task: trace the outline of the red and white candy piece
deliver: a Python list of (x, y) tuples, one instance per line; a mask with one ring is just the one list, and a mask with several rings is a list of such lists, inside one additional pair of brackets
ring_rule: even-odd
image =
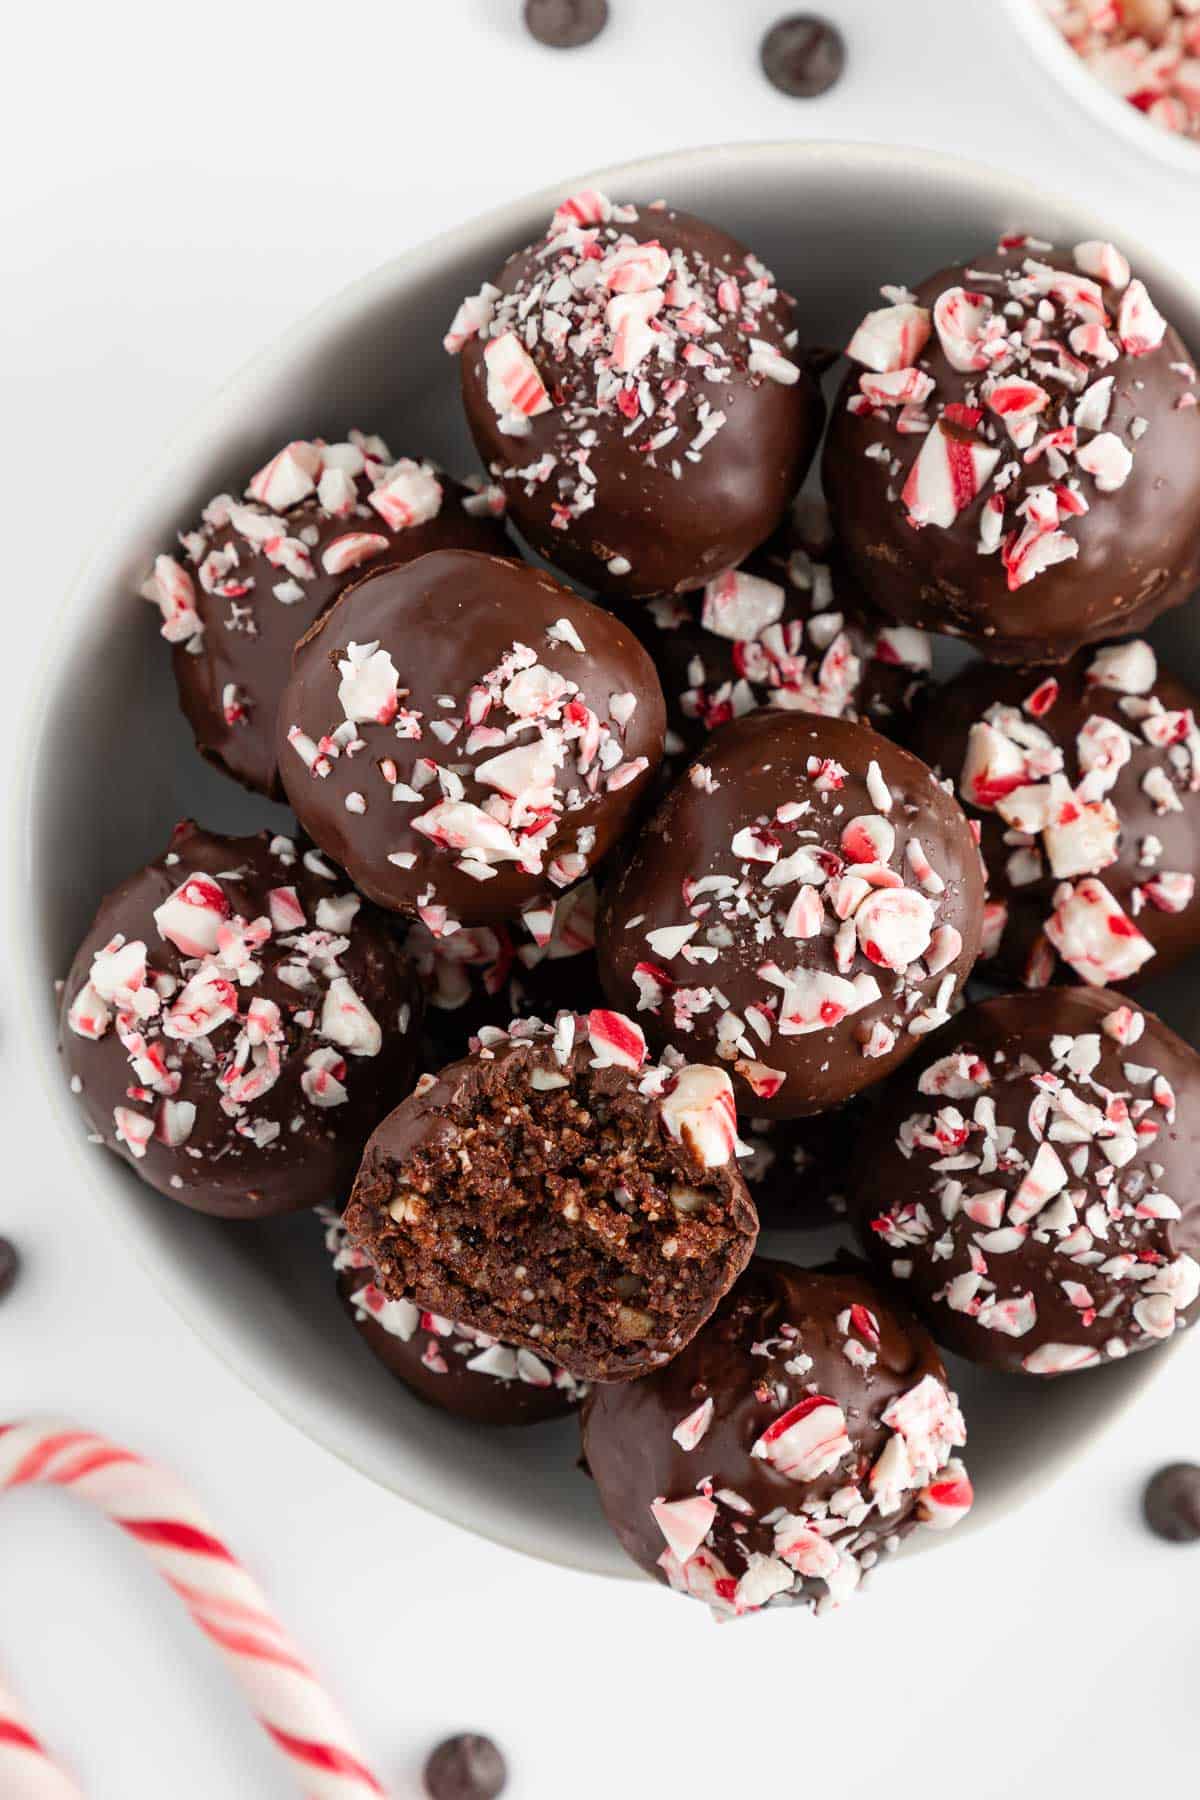
[(390, 470), (369, 496), (369, 503), (393, 531), (405, 530), (430, 521), (439, 515), (444, 491), (432, 470), (410, 459), (401, 459)]
[(1000, 458), (1000, 450), (972, 437), (944, 418), (937, 421), (925, 439), (905, 483), (901, 497), (911, 524), (918, 528), (929, 525), (945, 528), (952, 526), (959, 513), (975, 499), (993, 473)]
[(322, 465), (322, 453), (318, 445), (302, 440), (290, 442), (253, 476), (246, 491), (247, 496), (277, 513), (297, 504), (315, 491)]
[(1080, 272), (1116, 289), (1124, 289), (1130, 281), (1131, 270), (1127, 259), (1113, 244), (1099, 240), (1084, 240), (1074, 247), (1074, 260)]
[(1089, 985), (1108, 986), (1131, 978), (1154, 954), (1153, 947), (1100, 880), (1090, 877), (1073, 886), (1065, 884), (1056, 892), (1054, 910), (1045, 923), (1045, 934), (1064, 961)]
[(676, 1501), (668, 1501), (660, 1497), (651, 1504), (651, 1512), (673, 1554), (684, 1564), (699, 1550), (717, 1515), (717, 1505), (710, 1499), (697, 1495)]
[(952, 367), (961, 372), (979, 371), (987, 368), (1007, 354), (1003, 320), (995, 314), (990, 296), (951, 286), (940, 294), (933, 308), (933, 321), (942, 350)]
[(1128, 355), (1139, 357), (1150, 353), (1162, 344), (1166, 329), (1166, 320), (1154, 305), (1143, 282), (1135, 279), (1128, 286), (1123, 295), (1118, 314), (1117, 331), (1122, 347)]
[[(378, 1800), (388, 1792), (370, 1770), (347, 1723), (271, 1611), (259, 1587), (216, 1534), (188, 1491), (172, 1475), (96, 1434), (51, 1421), (37, 1419), (0, 1426), (0, 1490), (49, 1485), (73, 1493), (100, 1511), (140, 1546), (187, 1607), (196, 1625), (215, 1643), (246, 1698), (307, 1800)], [(79, 1800), (80, 1789), (57, 1767), (0, 1685), (0, 1790), (8, 1800)]]
[(970, 1511), (974, 1500), (973, 1486), (963, 1464), (957, 1459), (951, 1459), (921, 1491), (917, 1501), (917, 1515), (921, 1523), (932, 1529), (945, 1530), (952, 1528)]
[(905, 302), (871, 312), (860, 323), (845, 351), (848, 357), (879, 373), (887, 373), (908, 368), (915, 364), (931, 335), (931, 315), (927, 309)]
[(484, 360), (487, 376), (487, 398), (501, 423), (501, 429), (515, 434), (528, 429), (525, 420), (552, 410), (552, 402), (535, 364), (515, 333), (508, 331), (489, 341), (484, 351)]
[(985, 403), (990, 410), (1003, 420), (1014, 445), (1025, 450), (1031, 445), (1037, 432), (1037, 417), (1050, 404), (1050, 396), (1046, 389), (1034, 382), (1016, 377), (1008, 377), (995, 382), (986, 392)]
[(756, 640), (769, 627), (782, 617), (785, 600), (784, 589), (779, 585), (739, 570), (729, 570), (708, 583), (703, 590), (702, 627), (713, 634), (732, 641)]
[(232, 915), (231, 904), (217, 881), (206, 875), (198, 873), (192, 875), (155, 909), (153, 916), (160, 935), (175, 946), (186, 957), (200, 957), (217, 952), (219, 931)]
[(660, 1102), (661, 1117), (671, 1137), (685, 1144), (704, 1167), (717, 1167), (729, 1162), (740, 1147), (736, 1126), (736, 1111), (731, 1081), (725, 1071), (708, 1065), (688, 1065), (679, 1071), (670, 1090)]
[(598, 1068), (623, 1067), (636, 1072), (646, 1060), (647, 1050), (645, 1036), (637, 1025), (623, 1014), (603, 1009), (593, 1009), (588, 1016), (588, 1039), (594, 1054), (592, 1066)]
[(830, 1472), (852, 1449), (844, 1413), (834, 1399), (818, 1394), (808, 1397), (778, 1416), (752, 1446), (751, 1456), (769, 1461), (783, 1474), (798, 1481), (812, 1481)]

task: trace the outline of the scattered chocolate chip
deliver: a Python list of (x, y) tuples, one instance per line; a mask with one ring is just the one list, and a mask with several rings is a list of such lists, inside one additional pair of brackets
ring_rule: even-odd
[(503, 1755), (491, 1739), (480, 1734), (464, 1733), (446, 1739), (433, 1750), (425, 1764), (424, 1779), (431, 1800), (495, 1800), (506, 1785), (507, 1769)]
[(1182, 1543), (1200, 1540), (1200, 1465), (1180, 1462), (1165, 1466), (1149, 1479), (1143, 1494), (1143, 1513), (1148, 1526), (1158, 1536), (1170, 1542)]
[(0, 1236), (0, 1299), (4, 1298), (14, 1285), (19, 1272), (20, 1258), (15, 1246), (6, 1238)]
[(608, 23), (608, 0), (525, 0), (524, 15), (526, 27), (537, 40), (548, 47), (569, 49), (583, 46), (597, 37)]
[(836, 83), (844, 70), (846, 55), (844, 39), (835, 26), (818, 15), (800, 14), (783, 18), (766, 33), (761, 46), (760, 57), (764, 72), (777, 89), (791, 97), (812, 98), (824, 93)]

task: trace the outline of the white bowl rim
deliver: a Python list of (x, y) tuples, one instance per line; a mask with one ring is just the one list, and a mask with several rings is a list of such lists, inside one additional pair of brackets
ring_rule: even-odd
[[(56, 657), (96, 573), (114, 563), (120, 545), (137, 537), (139, 518), (157, 516), (159, 488), (169, 488), (174, 471), (217, 424), (232, 393), (290, 359), (295, 348), (391, 288), (424, 259), (453, 249), (470, 250), (482, 227), (516, 233), (531, 210), (551, 210), (563, 196), (587, 186), (620, 191), (624, 185), (668, 190), (673, 174), (785, 156), (814, 167), (852, 164), (865, 181), (875, 172), (894, 176), (897, 157), (945, 183), (990, 185), (1015, 207), (1061, 207), (1079, 220), (1079, 231), (1106, 238), (1109, 227), (1086, 208), (992, 165), (916, 146), (844, 140), (757, 140), (744, 143), (712, 144), (641, 157), (559, 180), (459, 223), (373, 268), (310, 310), (277, 339), (244, 362), (168, 439), (74, 576), (40, 654), (18, 736), (20, 750), (9, 820), (10, 863), (19, 892), (10, 896), (21, 944), (30, 952), (39, 942), (38, 896), (33, 883), (36, 787), (47, 737), (57, 726), (48, 701), (54, 689)], [(47, 1083), (47, 1097), (103, 1210), (172, 1308), (230, 1372), (315, 1445), (416, 1508), (477, 1537), (579, 1574), (609, 1575), (563, 1555), (537, 1549), (504, 1530), (470, 1522), (368, 1469), (322, 1421), (314, 1421), (279, 1391), (276, 1383), (228, 1343), (218, 1315), (197, 1304), (173, 1258), (133, 1227), (108, 1180), (95, 1180), (95, 1167), (64, 1084), (57, 1052), (56, 1009), (49, 1009), (39, 954), (18, 958), (19, 1017), (37, 1050)], [(1200, 314), (1200, 287), (1121, 231), (1121, 242), (1150, 283), (1166, 282), (1189, 291)], [(1112, 1429), (1134, 1400), (1138, 1387), (1130, 1384), (1093, 1432), (1092, 1443)], [(645, 1579), (631, 1563), (623, 1576)], [(1049, 1482), (1065, 1473), (1066, 1464), (1057, 1464)]]
[(1092, 115), (1104, 129), (1119, 131), (1144, 154), (1155, 156), (1186, 173), (1200, 179), (1200, 142), (1168, 131), (1152, 123), (1134, 106), (1109, 90), (1074, 51), (1042, 7), (1041, 0), (1006, 0), (1007, 11), (1031, 50), (1057, 84), (1068, 89), (1075, 101)]

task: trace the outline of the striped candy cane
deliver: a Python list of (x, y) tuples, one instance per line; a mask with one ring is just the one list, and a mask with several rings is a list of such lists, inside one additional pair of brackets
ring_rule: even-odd
[[(141, 1545), (166, 1581), (185, 1602), (196, 1624), (219, 1646), (258, 1719), (285, 1758), (308, 1800), (386, 1800), (386, 1791), (365, 1765), (346, 1722), (270, 1611), (261, 1590), (217, 1536), (187, 1490), (166, 1471), (92, 1433), (51, 1421), (38, 1419), (0, 1426), (0, 1490), (33, 1485), (56, 1485), (87, 1500)], [(58, 1770), (0, 1683), (0, 1793), (8, 1800), (80, 1800), (80, 1789)]]
[(0, 1793), (16, 1800), (83, 1800), (81, 1789), (53, 1763), (44, 1747), (24, 1717), (15, 1699), (0, 1680)]

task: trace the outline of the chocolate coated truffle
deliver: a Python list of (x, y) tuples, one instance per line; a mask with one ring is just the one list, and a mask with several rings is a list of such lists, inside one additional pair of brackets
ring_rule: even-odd
[(870, 606), (845, 571), (824, 534), (816, 535), (808, 506), (740, 569), (723, 572), (698, 594), (662, 595), (628, 606), (623, 613), (655, 661), (666, 699), (670, 748), (695, 753), (710, 734), (748, 712), (767, 705), (831, 716), (863, 719), (887, 736), (905, 740), (914, 703), (925, 687), (932, 665), (932, 648), (926, 633), (890, 623)]
[(808, 1601), (822, 1608), (845, 1599), (884, 1549), (920, 1522), (942, 1529), (955, 1523), (972, 1504), (971, 1484), (953, 1453), (965, 1443), (963, 1419), (927, 1331), (855, 1272), (809, 1273), (786, 1263), (756, 1258), (708, 1323), (674, 1362), (635, 1383), (593, 1388), (582, 1414), (584, 1455), (605, 1512), (624, 1549), (645, 1571), (708, 1603), (718, 1617), (752, 1612), (773, 1601)]
[(378, 1286), (511, 1344), (534, 1349), (582, 1379), (625, 1380), (678, 1353), (743, 1268), (753, 1249), (758, 1222), (736, 1163), (737, 1142), (730, 1079), (719, 1069), (681, 1063), (648, 1068), (643, 1034), (619, 1014), (598, 1010), (583, 1018), (563, 1012), (552, 1028), (529, 1020), (487, 1035), (480, 1050), (424, 1080), (373, 1134), (343, 1220), (376, 1265)]
[(382, 439), (353, 432), (346, 443), (292, 441), (255, 474), (241, 501), (226, 493), (210, 501), (197, 528), (180, 534), (181, 556), (159, 556), (142, 592), (163, 611), (162, 635), (171, 643), (180, 701), (202, 755), (248, 788), (281, 798), (275, 723), (296, 642), (362, 572), (402, 564), (437, 548), (459, 548), (503, 555), (507, 547), (499, 489), (476, 493), (426, 462), (393, 458)]
[(298, 646), (279, 716), (281, 771), (287, 795), (304, 827), (370, 898), (392, 910), (417, 916), (438, 935), (454, 926), (499, 923), (579, 881), (619, 836), (661, 757), (666, 722), (661, 691), (650, 660), (630, 632), (609, 614), (532, 567), (450, 550), (366, 578), (350, 589)]
[(740, 1111), (788, 1119), (837, 1106), (890, 1071), (917, 1048), (922, 1035), (945, 1021), (978, 952), (983, 894), (980, 858), (961, 808), (920, 761), (861, 724), (769, 709), (749, 715), (718, 734), (662, 803), (604, 896), (598, 936), (600, 975), (611, 1004), (637, 1014), (654, 1040), (730, 1066)]
[(1192, 1320), (1200, 1292), (1200, 1205), (1194, 1177), (1200, 1138), (1200, 1056), (1158, 1020), (1103, 989), (1054, 988), (987, 1001), (969, 1008), (925, 1046), (918, 1063), (900, 1074), (882, 1101), (852, 1182), (852, 1200), (869, 1255), (899, 1283), (942, 1345), (980, 1364), (1042, 1375), (1062, 1374), (1152, 1347)]
[(1200, 942), (1200, 909), (1194, 895), (1200, 859), (1200, 742), (1193, 694), (1163, 671), (1145, 640), (1085, 651), (1049, 676), (982, 664), (971, 666), (932, 697), (912, 746), (954, 782), (969, 817), (979, 817), (990, 900), (984, 955), (995, 958), (986, 972), (1035, 988), (1057, 978), (1113, 987), (1171, 966)]
[(864, 318), (847, 349), (854, 368), (835, 403), (824, 461), (825, 487), (851, 567), (878, 606), (902, 621), (966, 637), (997, 662), (1060, 663), (1085, 644), (1140, 628), (1190, 595), (1200, 580), (1200, 397), (1190, 354), (1115, 247), (1089, 240), (1066, 256), (1020, 236), (964, 267), (947, 268), (922, 283), (915, 296), (888, 288), (890, 304)]
[(587, 1386), (527, 1348), (517, 1348), (419, 1307), (407, 1297), (391, 1299), (376, 1285), (374, 1266), (368, 1254), (353, 1242), (337, 1218), (327, 1220), (326, 1245), (332, 1255), (339, 1295), (362, 1340), (388, 1372), (428, 1405), (478, 1424), (501, 1427), (539, 1423), (568, 1414), (581, 1401)]
[(778, 524), (814, 453), (824, 413), (820, 393), (797, 350), (792, 304), (757, 258), (718, 228), (664, 206), (617, 206), (601, 193), (586, 190), (561, 204), (542, 238), (511, 258), (496, 278), (462, 303), (445, 339), (446, 349), (462, 355), (462, 387), (467, 418), (481, 456), (506, 493), (513, 522), (538, 552), (555, 565), (605, 594), (631, 596), (685, 591), (740, 563)]
[(75, 958), (63, 993), (62, 1052), (71, 1082), (96, 1133), (156, 1190), (200, 1211), (233, 1218), (259, 1218), (341, 1199), (369, 1133), (413, 1077), (421, 1011), (420, 990), (388, 927), (317, 852), (267, 833), (241, 839), (211, 835), (188, 820), (174, 830), (167, 852), (108, 894)]

